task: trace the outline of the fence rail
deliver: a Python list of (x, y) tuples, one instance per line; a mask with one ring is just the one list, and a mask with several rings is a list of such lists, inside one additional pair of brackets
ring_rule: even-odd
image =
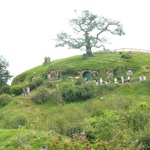
[(118, 51), (125, 52), (123, 51), (134, 52), (132, 51), (139, 52), (143, 52), (150, 53), (150, 50), (141, 49), (129, 48), (123, 48), (119, 49), (114, 49), (110, 51), (116, 52), (120, 52)]

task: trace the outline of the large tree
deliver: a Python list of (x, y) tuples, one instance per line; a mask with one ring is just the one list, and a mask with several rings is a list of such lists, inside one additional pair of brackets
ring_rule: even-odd
[(7, 85), (8, 80), (13, 76), (11, 74), (10, 76), (9, 70), (8, 72), (7, 68), (9, 65), (9, 64), (6, 59), (2, 56), (0, 56), (0, 89), (3, 85)]
[(82, 49), (86, 50), (86, 54), (89, 56), (92, 56), (92, 49), (93, 47), (97, 48), (101, 48), (105, 49), (105, 45), (103, 45), (107, 42), (107, 38), (105, 36), (104, 38), (104, 33), (110, 33), (114, 35), (120, 35), (120, 36), (125, 34), (123, 30), (122, 23), (121, 25), (119, 21), (115, 21), (104, 17), (98, 17), (98, 16), (91, 13), (88, 10), (82, 11), (81, 15), (78, 15), (77, 11), (75, 11), (77, 16), (77, 18), (69, 20), (73, 30), (75, 34), (78, 34), (78, 38), (76, 35), (72, 36), (64, 32), (62, 32), (58, 34), (57, 35), (56, 42), (57, 40), (56, 47), (64, 47), (66, 44), (69, 48), (76, 49)]

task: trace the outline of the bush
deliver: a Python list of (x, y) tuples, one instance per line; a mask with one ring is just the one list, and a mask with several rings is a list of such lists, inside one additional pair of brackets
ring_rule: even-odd
[(95, 129), (94, 133), (96, 134), (98, 138), (102, 140), (107, 141), (111, 140), (115, 134), (115, 125), (113, 124), (113, 120), (111, 118), (101, 117), (100, 117), (96, 125), (95, 124)]
[(85, 83), (85, 79), (83, 77), (79, 77), (81, 78), (75, 79), (75, 84), (78, 85), (83, 85), (81, 84)]
[(82, 57), (82, 59), (87, 59), (88, 57), (88, 55), (87, 54), (83, 54)]
[(66, 74), (69, 75), (73, 75), (73, 76), (77, 74), (77, 73), (76, 69), (70, 67), (66, 69)]
[(144, 132), (144, 134), (142, 134), (139, 140), (139, 144), (142, 144), (143, 150), (150, 150), (150, 132), (148, 131), (149, 132)]
[(18, 95), (19, 95), (23, 93), (23, 89), (28, 85), (24, 84), (18, 84), (20, 85), (11, 86), (11, 94)]
[(44, 82), (43, 85), (44, 86), (48, 88), (55, 87), (56, 86), (55, 83), (54, 83), (50, 81), (46, 81), (48, 82)]
[(43, 86), (42, 86), (37, 89), (37, 93), (30, 98), (36, 103), (40, 104), (45, 102), (49, 100), (50, 98), (50, 94), (48, 90), (48, 89)]
[(41, 78), (37, 78), (35, 81), (36, 86), (39, 87), (41, 84), (42, 86), (42, 84), (44, 80)]
[(118, 65), (114, 70), (114, 75), (117, 77), (122, 75), (125, 74), (125, 66), (123, 65)]
[(147, 113), (143, 111), (139, 111), (135, 110), (137, 111), (128, 112), (126, 116), (125, 116), (127, 124), (133, 131), (134, 132), (140, 131), (145, 129), (143, 128), (147, 127), (145, 126), (149, 124), (149, 119), (150, 115)]
[(28, 86), (30, 87), (30, 90), (36, 89), (36, 83), (35, 82), (31, 82), (31, 84), (30, 82)]
[(112, 140), (113, 136), (114, 138), (115, 132), (115, 126), (113, 122), (113, 119), (107, 116), (100, 115), (102, 116), (98, 117), (93, 117), (86, 120), (85, 125), (85, 130), (87, 137), (88, 140), (93, 143), (97, 138), (98, 141), (98, 139), (103, 141), (107, 141)]
[(131, 54), (127, 53), (123, 53), (122, 55), (121, 53), (121, 58), (124, 59), (128, 59), (132, 58)]
[(70, 75), (71, 76), (77, 75), (77, 73), (76, 69), (69, 67), (70, 68), (65, 68), (67, 69), (61, 72), (62, 76)]
[(54, 98), (54, 103), (59, 104), (63, 104), (61, 105), (65, 104), (65, 102), (62, 97), (61, 91), (59, 90), (55, 90), (52, 94), (53, 100)]
[(104, 112), (100, 109), (98, 110), (96, 110), (93, 112), (91, 114), (92, 117), (98, 116), (99, 117), (104, 115)]
[(5, 94), (1, 94), (3, 95), (0, 95), (0, 107), (2, 107), (10, 103), (12, 99), (9, 95)]
[(0, 94), (5, 94), (3, 93), (7, 94), (10, 94), (11, 93), (10, 89), (12, 88), (8, 85), (5, 85), (1, 87), (0, 90)]
[(124, 53), (121, 51), (119, 51), (119, 55), (122, 55)]
[(78, 89), (78, 96), (79, 98), (88, 99), (93, 97), (96, 96), (97, 92), (97, 87), (95, 83), (96, 82), (89, 82), (86, 84), (82, 84)]
[(62, 95), (63, 100), (66, 102), (72, 102), (76, 100), (77, 96), (77, 87), (78, 86), (74, 85), (74, 83), (65, 83), (60, 86), (60, 90)]
[(82, 128), (80, 124), (71, 124), (71, 126), (67, 128), (69, 129), (66, 131), (66, 135), (72, 138), (74, 134), (79, 135), (80, 135), (83, 129)]

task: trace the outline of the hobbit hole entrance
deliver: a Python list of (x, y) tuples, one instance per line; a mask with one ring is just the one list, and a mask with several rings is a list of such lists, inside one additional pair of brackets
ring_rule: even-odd
[(132, 76), (133, 74), (133, 68), (127, 68), (126, 74), (129, 76)]
[(82, 77), (87, 78), (87, 80), (91, 80), (90, 79), (97, 76), (98, 74), (98, 70), (84, 69), (80, 70), (78, 70), (78, 74)]
[(52, 79), (57, 78), (59, 74), (60, 73), (56, 70), (54, 69), (50, 69), (52, 70), (49, 70), (47, 74), (47, 78)]
[(92, 74), (91, 73), (87, 71), (88, 72), (84, 72), (83, 75), (84, 78), (88, 78), (86, 79), (89, 80), (92, 78)]

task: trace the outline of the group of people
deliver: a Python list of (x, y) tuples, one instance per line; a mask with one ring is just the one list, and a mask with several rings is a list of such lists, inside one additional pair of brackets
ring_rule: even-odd
[(30, 91), (30, 87), (29, 86), (23, 89), (23, 94), (22, 92), (23, 96), (25, 96), (29, 95)]
[(105, 82), (105, 84), (108, 84), (109, 82), (109, 77), (106, 78), (106, 82), (105, 80), (104, 82), (101, 76), (100, 79), (100, 85), (101, 85)]
[(126, 78), (123, 76), (121, 76), (121, 79), (122, 83), (130, 82), (130, 76), (127, 77), (127, 81)]
[(144, 80), (142, 81), (146, 80), (146, 75), (142, 75), (144, 76), (140, 75), (139, 77), (139, 81), (141, 81)]
[[(100, 77), (100, 85), (104, 84), (102, 83), (109, 84), (110, 82), (110, 78), (108, 77), (107, 76), (106, 81), (103, 81), (102, 77)], [(121, 82), (123, 83), (130, 82), (130, 76), (127, 77), (127, 81), (126, 78), (123, 76), (121, 76)], [(114, 81), (115, 82), (113, 83), (118, 84), (118, 80), (115, 76)], [(96, 85), (98, 85), (98, 80), (96, 78)]]
[[(127, 81), (126, 78), (123, 76), (121, 76), (121, 81), (123, 85), (124, 83), (129, 82), (130, 84), (130, 76), (127, 77)], [(114, 78), (114, 83), (117, 84), (118, 82), (117, 83), (117, 78)]]
[[(127, 77), (127, 79), (123, 76), (121, 76), (121, 83), (126, 83), (126, 82), (130, 83), (130, 76)], [(104, 83), (107, 84), (111, 83), (110, 82), (110, 80), (108, 76), (106, 79), (106, 81), (103, 81), (102, 77), (100, 77), (100, 85)], [(141, 76), (140, 74), (139, 79), (139, 81), (145, 81), (146, 79), (146, 75)], [(118, 80), (115, 76), (114, 81), (115, 82), (113, 83), (118, 84)], [(98, 85), (98, 81), (96, 78), (96, 85)]]

